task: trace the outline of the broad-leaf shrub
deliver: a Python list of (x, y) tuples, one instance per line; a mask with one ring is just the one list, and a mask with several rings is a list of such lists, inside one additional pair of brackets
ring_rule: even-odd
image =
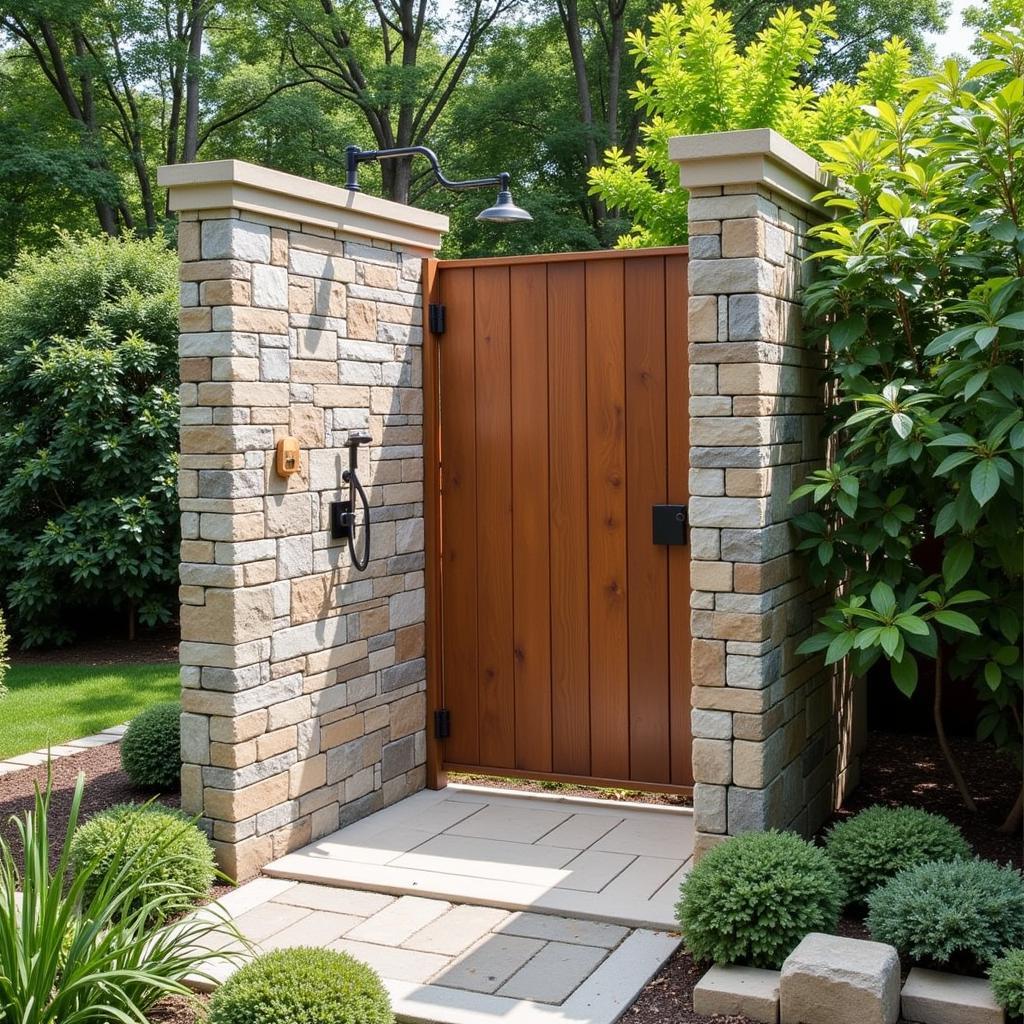
[(1024, 879), (1018, 871), (983, 860), (958, 860), (949, 862), (932, 862), (904, 870), (869, 896), (867, 924), (873, 939), (893, 945), (903, 954), (926, 966), (949, 968), (955, 972), (980, 974), (1006, 949), (1024, 945)]
[(76, 833), (85, 777), (79, 777), (68, 813), (67, 839), (51, 871), (48, 823), (51, 793), (37, 793), (34, 809), (15, 820), (24, 857), (0, 837), (0, 1024), (108, 1024), (113, 1021), (145, 1023), (147, 1011), (165, 995), (190, 993), (183, 979), (191, 975), (214, 980), (206, 967), (234, 957), (216, 948), (224, 940), (212, 934), (221, 931), (238, 942), (242, 938), (223, 914), (212, 908), (170, 924), (159, 924), (189, 909), (192, 901), (171, 888), (147, 886), (141, 864), (158, 876), (169, 858), (169, 837), (151, 835), (131, 859), (120, 859), (105, 870), (94, 864), (72, 872), (70, 852)]
[(799, 80), (832, 32), (837, 8), (827, 1), (799, 12), (792, 7), (779, 8), (753, 42), (740, 50), (730, 10), (717, 10), (712, 0), (683, 0), (666, 4), (650, 17), (650, 33), (632, 32), (627, 42), (641, 77), (629, 94), (644, 119), (634, 160), (616, 146), (607, 151), (604, 166), (590, 171), (591, 192), (632, 219), (633, 228), (618, 239), (618, 248), (681, 244), (687, 240), (687, 192), (680, 187), (678, 168), (668, 157), (669, 137), (768, 126), (817, 155), (818, 140), (843, 134), (861, 121), (863, 103), (894, 99), (910, 67), (910, 50), (897, 38), (867, 60), (855, 85), (837, 82), (819, 94)]
[(834, 930), (845, 895), (839, 875), (824, 852), (790, 832), (769, 831), (733, 837), (708, 851), (681, 885), (681, 898), (675, 909), (687, 947), (697, 959), (777, 969), (807, 933)]
[(45, 254), (24, 254), (0, 287), (0, 600), (9, 612), (11, 629), (24, 645), (71, 639), (77, 614), (94, 609), (131, 616), (148, 625), (167, 620), (174, 605), (177, 562), (176, 452), (177, 448), (177, 306), (176, 259), (161, 240), (118, 240), (60, 235), (54, 248)]
[(917, 687), (919, 659), (939, 659), (933, 675), (940, 686), (944, 670), (973, 682), (983, 701), (978, 734), (1021, 756), (1021, 616), (1024, 498), (1024, 375), (1024, 37), (1018, 28), (984, 36), (989, 55), (966, 70), (950, 60), (939, 74), (912, 82), (900, 103), (876, 103), (870, 125), (822, 146), (829, 158), (824, 167), (841, 181), (825, 198), (837, 219), (814, 229), (818, 280), (805, 292), (809, 314), (828, 325), (828, 366), (834, 397), (835, 460), (796, 490), (794, 498), (808, 498), (813, 506), (796, 519), (814, 580), (835, 587), (836, 599), (803, 651), (823, 650), (828, 664), (848, 658), (854, 674), (863, 674), (881, 657), (888, 662), (896, 687), (909, 696)]
[(346, 954), (321, 948), (297, 947), (262, 955), (236, 972), (215, 993), (210, 1003), (208, 1024), (311, 1024), (394, 1024), (387, 992), (379, 978), (370, 967)]
[(844, 882), (848, 903), (862, 904), (871, 892), (903, 869), (927, 862), (970, 858), (971, 850), (957, 826), (944, 817), (915, 808), (874, 806), (833, 827), (826, 837), (826, 852)]
[(1024, 948), (1018, 948), (1009, 951), (993, 963), (989, 973), (990, 984), (997, 1003), (1013, 1018), (1024, 1017)]
[(140, 787), (171, 791), (180, 788), (181, 763), (180, 748), (180, 727), (181, 709), (180, 702), (172, 701), (152, 705), (133, 719), (125, 732), (120, 745), (120, 754), (122, 766), (133, 782)]
[[(79, 827), (71, 843), (70, 856), (72, 870), (76, 873), (86, 872), (90, 865), (96, 866), (82, 888), (85, 898), (90, 900), (102, 883), (104, 877), (116, 869), (137, 889), (137, 895), (131, 906), (133, 913), (156, 896), (175, 898), (176, 906), (194, 904), (207, 895), (216, 875), (212, 850), (205, 834), (185, 814), (158, 804), (124, 804), (108, 808)], [(150, 863), (143, 854), (154, 847), (161, 849), (161, 857), (157, 863)]]

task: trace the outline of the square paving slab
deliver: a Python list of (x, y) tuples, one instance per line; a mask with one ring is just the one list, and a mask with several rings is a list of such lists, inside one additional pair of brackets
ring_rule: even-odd
[[(213, 963), (208, 971), (220, 983), (242, 962), (261, 951), (312, 944), (345, 952), (371, 965), (383, 977), (399, 1021), (453, 1024), (613, 1024), (679, 943), (679, 935), (570, 917), (461, 904), (413, 895), (389, 895), (263, 877), (228, 894), (217, 902), (253, 946), (247, 951), (226, 936), (208, 946), (231, 944), (239, 953), (239, 964)], [(208, 980), (195, 987), (212, 988)]]
[[(441, 791), (424, 791), (269, 864), (263, 871), (273, 878), (399, 895), (410, 895), (511, 910), (524, 910), (596, 920), (632, 928), (672, 930), (676, 927), (674, 912), (680, 882), (690, 868), (694, 830), (688, 810), (452, 785)], [(583, 955), (569, 961), (586, 962)]]

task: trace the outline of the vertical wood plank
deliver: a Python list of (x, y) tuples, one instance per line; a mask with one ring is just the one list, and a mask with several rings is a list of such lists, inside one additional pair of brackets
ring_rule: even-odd
[(586, 265), (588, 465), (591, 753), (591, 773), (598, 777), (627, 779), (629, 771), (629, 729), (626, 531), (625, 388), (623, 301), (623, 260), (593, 261)]
[(585, 263), (552, 263), (548, 268), (548, 376), (550, 487), (552, 766), (556, 773), (590, 775), (589, 618), (589, 572), (587, 498), (587, 396)]
[(624, 262), (626, 401), (627, 516), (629, 681), (630, 780), (668, 783), (670, 775), (668, 593), (668, 549), (652, 543), (651, 506), (666, 502), (667, 477), (666, 458), (665, 282), (663, 257), (631, 258)]
[(445, 788), (447, 778), (443, 766), (443, 741), (436, 739), (432, 727), (434, 711), (443, 706), (442, 648), (441, 625), (443, 619), (441, 587), (440, 553), (441, 549), (440, 494), (441, 438), (439, 419), (439, 340), (429, 329), (429, 304), (443, 301), (437, 259), (424, 259), (422, 272), (424, 353), (423, 357), (424, 417), (424, 484), (425, 612), (426, 681), (427, 685), (426, 779), (429, 789)]
[(512, 266), (510, 273), (512, 467), (513, 619), (516, 736), (516, 768), (544, 772), (552, 771), (549, 510), (548, 459), (549, 444), (548, 401), (547, 270), (543, 265)]
[(442, 548), (441, 555), (443, 700), (452, 713), (452, 735), (445, 743), (445, 761), (476, 764), (479, 757), (477, 642), (477, 538), (476, 415), (473, 269), (445, 268), (442, 272), (448, 324), (440, 364), (440, 420), (444, 446), (442, 470)]
[[(687, 311), (688, 299), (686, 254), (665, 257), (666, 295), (666, 385), (668, 420), (668, 500), (673, 503), (688, 503), (689, 443), (689, 392)], [(690, 702), (690, 550), (687, 546), (669, 548), (669, 659), (671, 746), (671, 781), (674, 785), (693, 786)]]
[(513, 604), (512, 549), (510, 303), (508, 267), (499, 266), (475, 269), (476, 398), (478, 557), (479, 735), (481, 765), (508, 768), (515, 766), (515, 711), (513, 655)]

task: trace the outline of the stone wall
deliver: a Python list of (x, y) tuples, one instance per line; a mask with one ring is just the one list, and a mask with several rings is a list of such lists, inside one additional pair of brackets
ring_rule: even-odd
[(778, 826), (812, 834), (855, 780), (859, 740), (850, 685), (816, 658), (797, 655), (796, 649), (809, 632), (820, 596), (806, 581), (790, 521), (799, 509), (787, 499), (809, 470), (824, 462), (822, 354), (802, 343), (799, 297), (804, 278), (807, 226), (822, 216), (811, 201), (822, 180), (815, 161), (768, 129), (672, 139), (671, 151), (691, 196), (689, 205), (690, 474), (692, 675), (694, 800), (699, 852), (727, 835)]
[[(183, 808), (203, 817), (225, 871), (244, 878), (265, 862), (424, 786), (425, 736), (422, 323), (421, 264), (436, 248), (447, 221), (442, 217), (234, 161), (161, 169), (179, 222), (181, 270), (181, 634)], [(348, 495), (340, 475), (349, 462), (344, 440), (353, 428), (369, 428), (373, 443), (360, 451), (360, 473), (373, 507), (371, 561), (364, 574), (353, 570), (345, 542), (330, 539), (328, 504)], [(288, 434), (301, 444), (301, 472), (282, 478), (274, 469), (275, 444)]]

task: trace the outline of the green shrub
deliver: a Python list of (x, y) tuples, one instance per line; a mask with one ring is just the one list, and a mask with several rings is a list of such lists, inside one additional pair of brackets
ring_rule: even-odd
[(1024, 945), (1024, 878), (1013, 869), (982, 860), (926, 863), (903, 871), (869, 896), (867, 924), (873, 938), (894, 945), (900, 952), (928, 966), (945, 967), (965, 973), (981, 973), (1006, 949)]
[(50, 252), (21, 255), (13, 272), (0, 283), (0, 585), (12, 632), (24, 645), (71, 640), (74, 624), (94, 611), (151, 624), (168, 620), (176, 606), (178, 516), (176, 482), (178, 433), (177, 260), (162, 240), (114, 239), (60, 234)]
[(149, 707), (132, 720), (121, 741), (121, 766), (137, 786), (175, 791), (180, 785), (180, 720), (181, 710), (179, 702), (164, 702)]
[(805, 935), (813, 931), (829, 931), (836, 926), (843, 901), (843, 888), (838, 874), (824, 852), (792, 833), (773, 831), (735, 837), (708, 851), (681, 886), (681, 897), (676, 911), (686, 943), (696, 958), (723, 964), (735, 963), (776, 969)]
[[(146, 1011), (167, 994), (188, 994), (184, 979), (192, 974), (212, 980), (208, 967), (236, 957), (217, 948), (224, 940), (209, 941), (217, 931), (240, 941), (237, 931), (217, 909), (165, 925), (158, 923), (179, 915), (190, 905), (177, 890), (148, 887), (146, 874), (127, 862), (71, 870), (71, 850), (80, 833), (77, 824), (85, 780), (80, 774), (67, 816), (67, 836), (56, 865), (51, 870), (48, 822), (50, 791), (36, 794), (34, 811), (13, 819), (23, 857), (0, 836), (0, 1024), (59, 1024), (146, 1020)], [(138, 847), (138, 858), (158, 877), (169, 859), (176, 860), (170, 835), (152, 835)]]
[(1024, 947), (1007, 951), (1005, 955), (993, 963), (989, 975), (992, 990), (997, 1002), (1012, 1017), (1024, 1017)]
[(298, 947), (269, 953), (259, 957), (239, 970), (215, 993), (210, 1003), (208, 1024), (372, 1024), (391, 1024), (394, 1020), (388, 995), (379, 978), (371, 968), (343, 953), (317, 948)]
[[(103, 874), (120, 865), (125, 876), (138, 883), (138, 900), (133, 909), (157, 895), (174, 894), (180, 903), (194, 904), (208, 893), (215, 876), (212, 850), (205, 834), (182, 812), (154, 804), (125, 804), (112, 807), (97, 815), (78, 830), (71, 845), (71, 863), (76, 872), (82, 871), (95, 861), (97, 869), (84, 887), (87, 898), (91, 898)], [(143, 853), (156, 844), (162, 845), (164, 855), (159, 864), (151, 864)]]
[(874, 806), (833, 827), (826, 838), (826, 852), (843, 880), (849, 903), (863, 903), (871, 892), (904, 869), (928, 862), (970, 858), (971, 850), (958, 828), (942, 816), (909, 807), (893, 808)]

